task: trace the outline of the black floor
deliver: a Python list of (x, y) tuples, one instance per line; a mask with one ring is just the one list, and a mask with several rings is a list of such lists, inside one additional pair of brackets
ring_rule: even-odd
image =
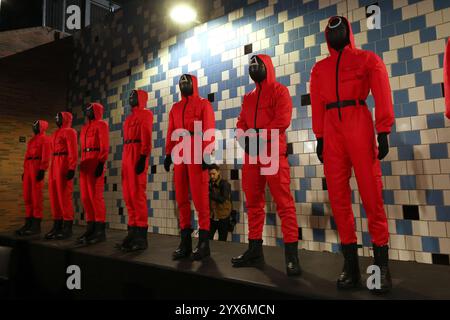
[[(282, 247), (264, 247), (266, 266), (261, 270), (250, 268), (235, 269), (231, 267), (230, 258), (245, 251), (247, 244), (226, 243), (215, 241), (211, 242), (211, 257), (204, 262), (172, 261), (171, 254), (179, 242), (179, 237), (155, 234), (149, 234), (149, 249), (139, 253), (122, 253), (113, 246), (122, 239), (126, 233), (118, 230), (108, 230), (108, 241), (94, 246), (80, 247), (73, 244), (73, 240), (63, 241), (47, 241), (37, 237), (30, 239), (17, 238), (12, 232), (0, 234), (0, 245), (15, 247), (15, 265), (12, 279), (15, 283), (15, 297), (32, 298), (36, 295), (42, 297), (78, 299), (87, 298), (125, 298), (182, 299), (190, 298), (215, 299), (256, 298), (279, 299), (439, 299), (450, 299), (450, 268), (446, 266), (420, 264), (412, 262), (391, 261), (390, 265), (394, 284), (393, 292), (383, 296), (374, 296), (364, 288), (348, 292), (338, 291), (334, 282), (342, 267), (342, 258), (338, 254), (300, 250), (299, 255), (304, 274), (298, 278), (290, 278), (285, 275), (284, 254)], [(79, 265), (82, 273), (82, 290), (66, 290), (66, 267), (72, 264)], [(360, 262), (362, 273), (371, 264), (372, 258), (361, 258)], [(85, 230), (80, 227), (74, 227), (74, 238)], [(367, 276), (363, 274), (364, 284)], [(42, 231), (49, 229), (48, 224)]]

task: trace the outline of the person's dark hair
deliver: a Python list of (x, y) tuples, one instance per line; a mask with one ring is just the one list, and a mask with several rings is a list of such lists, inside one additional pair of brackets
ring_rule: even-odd
[(216, 164), (213, 164), (209, 165), (208, 171), (209, 170), (215, 170), (220, 171), (220, 167)]

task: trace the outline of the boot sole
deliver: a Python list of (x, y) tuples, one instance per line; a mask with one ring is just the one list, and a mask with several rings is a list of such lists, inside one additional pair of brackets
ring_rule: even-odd
[(244, 268), (248, 267), (259, 268), (263, 268), (265, 264), (265, 261), (263, 260), (261, 261), (251, 261), (243, 263), (233, 263), (232, 261), (232, 266), (235, 268)]
[(339, 285), (337, 282), (337, 289), (342, 290), (347, 290), (360, 289), (362, 288), (362, 284), (361, 281), (357, 281), (359, 282), (352, 283), (351, 285)]

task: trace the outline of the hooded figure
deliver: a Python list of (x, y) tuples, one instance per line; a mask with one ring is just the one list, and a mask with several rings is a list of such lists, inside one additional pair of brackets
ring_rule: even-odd
[(77, 239), (77, 243), (87, 243), (92, 244), (106, 240), (105, 233), (105, 223), (106, 209), (103, 195), (104, 189), (104, 165), (107, 160), (109, 151), (109, 130), (108, 123), (102, 119), (104, 108), (100, 103), (93, 103), (86, 109), (86, 115), (87, 121), (82, 127), (80, 136), (81, 148), (80, 179), (80, 184), (81, 198), (83, 205), (87, 224), (87, 228), (85, 233)]
[(148, 217), (148, 213), (146, 191), (148, 166), (152, 145), (152, 136), (153, 114), (151, 111), (145, 108), (147, 103), (148, 97), (147, 92), (140, 90), (133, 90), (130, 95), (129, 99), (129, 103), (131, 107), (131, 113), (126, 119), (124, 123), (123, 130), (124, 143), (122, 157), (122, 190), (128, 213), (128, 234), (119, 247), (125, 251), (145, 250), (148, 246), (147, 241)]
[[(193, 260), (200, 260), (210, 255), (209, 242), (210, 217), (209, 198), (209, 176), (206, 164), (202, 156), (207, 150), (207, 146), (214, 141), (214, 136), (202, 137), (205, 130), (215, 129), (215, 119), (212, 107), (208, 100), (199, 96), (197, 78), (193, 75), (181, 75), (179, 86), (182, 96), (181, 101), (175, 103), (170, 110), (168, 128), (166, 140), (166, 156), (164, 164), (165, 170), (169, 172), (172, 161), (172, 151), (184, 137), (179, 137), (179, 141), (171, 136), (178, 129), (184, 129), (189, 135), (188, 139), (191, 147), (191, 158), (185, 157), (188, 161), (174, 165), (175, 194), (179, 212), (179, 221), (181, 232), (181, 241), (179, 246), (173, 253), (173, 259), (179, 259), (191, 256)], [(199, 229), (199, 239), (197, 247), (192, 251), (191, 207), (189, 199), (189, 189), (196, 209), (198, 213)], [(194, 122), (201, 123), (203, 132), (194, 132)], [(202, 155), (194, 150), (194, 144), (201, 145)], [(185, 156), (183, 150), (180, 155)]]
[[(251, 58), (249, 69), (250, 76), (255, 82), (256, 87), (244, 96), (241, 111), (237, 123), (238, 133), (236, 137), (240, 140), (239, 128), (245, 132), (250, 129), (254, 129), (258, 135), (264, 137), (267, 150), (272, 150), (272, 143), (278, 144), (279, 152), (278, 156), (273, 155), (270, 160), (277, 163), (278, 169), (275, 174), (262, 174), (262, 168), (266, 165), (261, 162), (259, 156), (260, 148), (259, 144), (257, 154), (248, 153), (247, 141), (246, 148), (245, 161), (242, 168), (242, 185), (246, 198), (246, 205), (248, 213), (248, 230), (249, 248), (243, 255), (232, 258), (233, 267), (261, 266), (264, 262), (262, 246), (262, 236), (265, 217), (265, 189), (267, 184), (276, 205), (278, 214), (281, 220), (281, 229), (284, 236), (286, 268), (287, 274), (291, 276), (300, 275), (301, 271), (298, 258), (298, 226), (294, 202), (290, 189), (290, 169), (287, 156), (286, 129), (290, 126), (292, 114), (292, 101), (288, 89), (276, 81), (275, 72), (270, 56), (259, 54)], [(272, 130), (278, 130), (278, 141), (272, 141)], [(251, 157), (257, 161), (249, 161)]]
[(15, 232), (19, 236), (32, 235), (40, 233), (40, 224), (42, 219), (43, 207), (43, 194), (44, 178), (45, 172), (48, 168), (50, 160), (50, 154), (51, 148), (50, 143), (50, 139), (45, 133), (48, 127), (48, 122), (43, 120), (37, 120), (33, 125), (34, 136), (28, 141), (24, 161), (24, 171), (22, 176), (23, 186), (23, 194), (26, 212), (26, 216), (25, 225)]
[(448, 119), (450, 119), (450, 37), (447, 42), (447, 44), (444, 59), (444, 88), (445, 100), (446, 110), (445, 114)]
[(73, 197), (73, 179), (77, 163), (78, 154), (77, 135), (76, 131), (72, 127), (72, 114), (69, 112), (61, 112), (57, 114), (56, 121), (58, 128), (51, 136), (52, 156), (52, 161), (49, 174), (49, 191), (52, 213), (54, 224), (52, 229), (45, 236), (46, 239), (66, 239), (72, 236), (72, 228), (74, 216)]
[[(359, 192), (368, 218), (368, 228), (372, 238), (375, 262), (381, 268), (381, 288), (377, 292), (388, 291), (392, 285), (388, 267), (388, 243), (389, 237), (387, 220), (383, 205), (380, 160), (385, 157), (389, 149), (387, 138), (394, 120), (391, 92), (388, 76), (384, 63), (374, 52), (356, 49), (350, 24), (345, 17), (331, 17), (325, 32), (330, 56), (316, 63), (312, 70), (310, 84), (313, 130), (318, 141), (317, 152), (319, 159), (323, 162), (331, 207), (337, 227), (345, 260), (344, 269), (337, 282), (338, 289), (352, 288), (359, 285), (360, 281), (354, 216), (352, 211), (351, 192), (349, 181), (353, 167), (358, 185)], [(372, 116), (365, 102), (370, 90), (375, 100), (375, 129)], [(375, 130), (378, 135), (378, 149), (375, 137)]]

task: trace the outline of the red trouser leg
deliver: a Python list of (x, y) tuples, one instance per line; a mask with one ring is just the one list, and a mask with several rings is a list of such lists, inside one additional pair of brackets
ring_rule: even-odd
[(210, 227), (210, 218), (209, 195), (209, 179), (208, 170), (202, 170), (202, 164), (189, 164), (187, 166), (189, 179), (189, 183), (192, 197), (194, 204), (198, 214), (199, 229), (209, 231)]
[(358, 188), (368, 220), (368, 227), (372, 240), (375, 245), (382, 246), (388, 244), (389, 236), (388, 225), (383, 203), (382, 192), (382, 186), (380, 162), (377, 158), (378, 152), (374, 132), (371, 115), (368, 110), (364, 109), (359, 114), (354, 115), (358, 117), (358, 123), (361, 124), (355, 132), (359, 133), (357, 134), (350, 132), (346, 133), (347, 148), (350, 152), (350, 156), (353, 166), (358, 186)]
[(136, 222), (136, 226), (141, 227), (148, 227), (148, 211), (146, 191), (147, 183), (148, 166), (148, 162), (146, 160), (145, 169), (141, 174), (137, 175), (134, 172), (135, 190), (134, 202), (135, 202), (134, 206), (136, 209), (136, 216), (135, 220)]
[(262, 239), (263, 228), (265, 219), (265, 191), (266, 177), (260, 175), (260, 167), (256, 164), (244, 164), (242, 170), (242, 184), (246, 199), (246, 203), (248, 218), (248, 240), (257, 240)]
[(281, 221), (281, 227), (284, 239), (284, 243), (298, 242), (298, 224), (296, 214), (294, 201), (290, 189), (290, 169), (286, 157), (280, 160), (280, 166), (276, 175), (267, 175), (266, 178), (272, 196), (276, 204), (278, 214)]
[(73, 194), (73, 179), (68, 181), (66, 177), (68, 170), (63, 165), (60, 170), (57, 171), (60, 173), (56, 175), (56, 186), (58, 197), (59, 204), (62, 211), (62, 216), (65, 221), (73, 221), (74, 217), (74, 213), (73, 200), (72, 196)]
[(23, 196), (25, 207), (26, 217), (28, 218), (33, 217), (33, 206), (31, 178), (31, 174), (30, 174), (28, 169), (24, 170), (22, 186), (23, 184)]
[(94, 207), (89, 194), (89, 184), (88, 180), (89, 174), (85, 165), (81, 165), (80, 176), (80, 183), (81, 199), (82, 201), (85, 214), (85, 218), (87, 222), (91, 222), (94, 221)]
[(340, 238), (341, 244), (346, 244), (357, 243), (354, 217), (351, 205), (351, 191), (349, 181), (351, 174), (351, 162), (345, 146), (345, 139), (341, 133), (331, 124), (327, 129), (327, 133), (324, 137), (324, 150), (323, 154), (324, 160), (324, 171), (326, 178), (327, 185), (330, 203)]
[(122, 188), (124, 200), (127, 208), (128, 216), (128, 226), (136, 226), (135, 217), (135, 211), (133, 199), (132, 186), (133, 188), (132, 184), (131, 177), (135, 174), (131, 171), (135, 169), (130, 165), (129, 156), (126, 151), (128, 150), (128, 145), (125, 145), (125, 148), (123, 156), (122, 167)]
[[(104, 197), (104, 173), (99, 177), (95, 177), (95, 175), (92, 175), (92, 181), (90, 185), (90, 189), (91, 201), (95, 209), (95, 222), (106, 222), (106, 209)], [(147, 215), (146, 217), (145, 216), (147, 222)]]
[(191, 210), (189, 198), (189, 183), (188, 166), (183, 163), (174, 165), (175, 194), (176, 200), (179, 210), (179, 222), (181, 230), (191, 228)]
[(58, 172), (55, 167), (56, 163), (57, 160), (54, 158), (51, 160), (55, 162), (55, 163), (52, 163), (52, 167), (50, 168), (48, 185), (49, 183), (49, 192), (51, 207), (52, 214), (52, 218), (55, 220), (60, 220), (63, 218), (62, 213), (62, 209), (59, 201), (58, 194), (56, 179), (57, 172)]
[(34, 175), (31, 177), (32, 185), (31, 193), (32, 191), (33, 212), (33, 217), (35, 218), (42, 219), (43, 213), (43, 194), (44, 180), (38, 181), (36, 180), (37, 172), (35, 177)]

